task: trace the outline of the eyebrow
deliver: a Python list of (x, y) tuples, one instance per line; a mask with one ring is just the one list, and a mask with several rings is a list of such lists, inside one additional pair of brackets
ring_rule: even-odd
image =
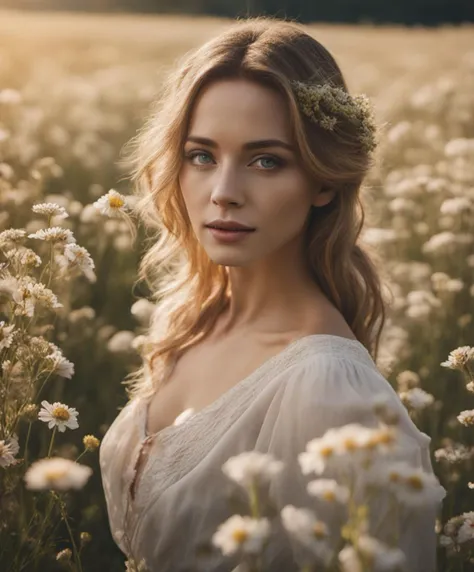
[[(264, 148), (269, 147), (281, 147), (288, 150), (293, 151), (294, 147), (290, 144), (278, 139), (268, 139), (266, 140), (261, 140), (251, 141), (246, 143), (242, 146), (244, 150), (251, 150)], [(208, 138), (196, 136), (189, 136), (186, 140), (186, 142), (193, 142), (203, 144), (213, 148), (217, 148), (218, 146), (216, 142)]]

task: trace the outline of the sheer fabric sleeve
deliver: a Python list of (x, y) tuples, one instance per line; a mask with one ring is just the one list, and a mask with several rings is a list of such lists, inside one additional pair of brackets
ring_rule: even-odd
[[(341, 523), (341, 516), (334, 506), (309, 495), (306, 489), (307, 482), (320, 478), (315, 474), (303, 475), (298, 460), (298, 454), (304, 451), (308, 441), (320, 437), (329, 429), (352, 423), (358, 423), (370, 427), (378, 427), (378, 419), (367, 404), (377, 395), (388, 397), (391, 409), (398, 412), (400, 418), (399, 431), (401, 446), (396, 460), (403, 460), (429, 473), (433, 473), (429, 449), (430, 437), (419, 431), (410, 418), (394, 389), (376, 368), (358, 361), (328, 354), (311, 357), (290, 369), (286, 382), (279, 387), (264, 417), (256, 443), (256, 450), (269, 453), (284, 462), (284, 470), (271, 482), (270, 493), (278, 512), (286, 505), (311, 508), (328, 526), (330, 531), (339, 531)], [(398, 517), (399, 533), (398, 547), (405, 553), (407, 564), (406, 572), (434, 572), (436, 568), (436, 544), (435, 521), (441, 504), (437, 502), (425, 508), (407, 509), (400, 512)], [(304, 549), (287, 535), (282, 535), (281, 539), (268, 547), (268, 568), (274, 572), (300, 570), (304, 563)], [(369, 532), (381, 540), (388, 540), (393, 531), (393, 517), (389, 514), (390, 504), (388, 497), (377, 497), (377, 503), (373, 506), (369, 503), (371, 517)], [(440, 497), (444, 496), (444, 490), (440, 485)], [(322, 474), (323, 479), (333, 476)]]

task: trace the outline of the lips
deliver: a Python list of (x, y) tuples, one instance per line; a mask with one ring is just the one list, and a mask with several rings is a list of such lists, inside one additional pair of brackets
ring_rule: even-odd
[(252, 232), (256, 229), (247, 228), (228, 228), (216, 226), (208, 225), (208, 228), (212, 228), (217, 230), (231, 232)]

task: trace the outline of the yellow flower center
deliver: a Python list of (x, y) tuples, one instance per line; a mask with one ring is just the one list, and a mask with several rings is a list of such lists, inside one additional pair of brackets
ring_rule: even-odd
[(389, 475), (389, 481), (396, 483), (400, 481), (400, 474), (396, 472), (390, 472)]
[(323, 448), (322, 446), (320, 453), (322, 457), (330, 457), (333, 453), (334, 452), (334, 448), (330, 446), (324, 446)]
[(327, 490), (322, 495), (325, 500), (330, 501), (330, 502), (335, 501), (336, 497), (334, 493), (334, 491), (328, 490)]
[(51, 484), (54, 484), (57, 480), (62, 478), (67, 475), (68, 472), (66, 468), (60, 469), (62, 468), (53, 469), (51, 468), (46, 471), (45, 476), (46, 481)]
[(418, 490), (422, 490), (423, 488), (423, 482), (421, 478), (416, 475), (413, 475), (407, 478), (407, 484), (412, 488)]
[(237, 529), (233, 531), (232, 536), (235, 541), (239, 544), (242, 544), (247, 539), (248, 535), (247, 531), (243, 529)]
[(353, 451), (357, 449), (358, 447), (356, 441), (352, 438), (347, 438), (344, 442), (344, 447), (349, 451)]
[(124, 202), (121, 198), (116, 196), (113, 196), (109, 198), (109, 206), (112, 208), (118, 208), (116, 209), (123, 207), (124, 203)]
[(324, 525), (320, 522), (316, 522), (313, 526), (313, 533), (316, 538), (319, 539), (325, 538), (326, 534)]
[(58, 406), (53, 409), (52, 414), (54, 418), (60, 421), (65, 421), (69, 420), (70, 416), (69, 412), (68, 412), (67, 408), (66, 408), (62, 406)]

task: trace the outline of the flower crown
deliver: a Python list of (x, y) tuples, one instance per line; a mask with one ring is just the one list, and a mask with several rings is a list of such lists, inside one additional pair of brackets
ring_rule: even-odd
[(302, 112), (314, 122), (326, 130), (333, 131), (340, 119), (344, 118), (355, 124), (358, 130), (358, 138), (364, 149), (369, 153), (377, 147), (376, 136), (377, 129), (369, 99), (363, 94), (352, 96), (341, 88), (326, 83), (322, 85), (304, 83), (300, 81), (292, 81), (291, 84)]

